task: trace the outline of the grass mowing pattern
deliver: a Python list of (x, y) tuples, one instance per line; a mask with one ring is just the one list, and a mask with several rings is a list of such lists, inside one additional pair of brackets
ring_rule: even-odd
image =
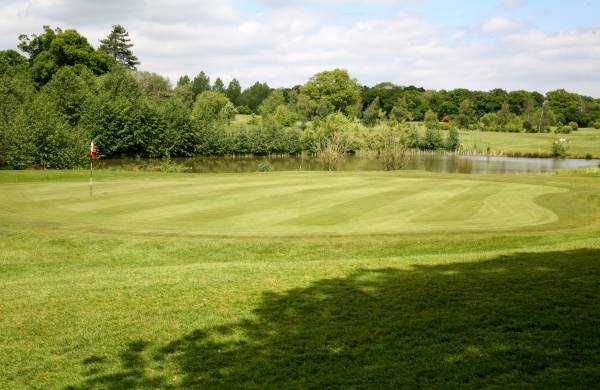
[[(218, 386), (222, 387), (383, 385), (472, 386), (506, 385), (591, 386), (598, 382), (600, 253), (600, 187), (597, 177), (446, 175), (413, 173), (283, 173), (260, 175), (183, 175), (98, 172), (98, 199), (88, 201), (85, 172), (0, 172), (0, 346), (0, 388), (45, 387), (105, 388)], [(289, 217), (263, 226), (258, 221), (267, 220), (288, 202), (298, 206)], [(520, 226), (496, 228), (504, 212), (513, 214)], [(218, 223), (204, 217), (206, 210), (223, 219)], [(355, 234), (337, 234), (345, 228), (355, 226)], [(236, 235), (222, 235), (228, 222)], [(196, 195), (210, 189), (215, 198)], [(254, 206), (248, 214), (238, 202)], [(281, 228), (295, 231), (293, 236), (282, 234)], [(451, 219), (465, 226), (454, 230)]]
[(86, 183), (76, 182), (28, 184), (0, 189), (0, 196), (13, 200), (11, 206), (14, 213), (5, 215), (6, 220), (31, 225), (51, 225), (58, 229), (109, 230), (120, 232), (220, 235), (258, 235), (262, 236), (285, 235), (400, 233), (526, 226), (553, 222), (557, 216), (551, 211), (534, 203), (535, 197), (563, 190), (548, 186), (456, 179), (410, 178), (378, 173), (362, 174), (279, 173), (267, 175), (262, 174), (207, 176), (160, 180), (97, 181), (95, 198), (91, 201), (85, 190)]

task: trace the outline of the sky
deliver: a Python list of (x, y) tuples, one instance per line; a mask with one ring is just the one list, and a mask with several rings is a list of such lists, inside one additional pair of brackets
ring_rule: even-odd
[(560, 88), (600, 98), (600, 0), (484, 0), (478, 1), (456, 0), (257, 0), (253, 1), (233, 0), (212, 1), (198, 0), (176, 0), (162, 1), (140, 0), (0, 0), (0, 49), (16, 48), (18, 35), (41, 33), (43, 25), (76, 29), (87, 37), (92, 45), (97, 46), (114, 24), (122, 24), (128, 30), (141, 64), (140, 69), (162, 74), (174, 82), (183, 74), (193, 76), (203, 70), (213, 79), (219, 76), (226, 82), (236, 77), (244, 87), (256, 81), (266, 81), (272, 88), (302, 84), (316, 72), (340, 67), (347, 69), (361, 84), (374, 85), (385, 80), (400, 85), (416, 85), (431, 89), (465, 88), (483, 90), (496, 88), (536, 90), (542, 92)]

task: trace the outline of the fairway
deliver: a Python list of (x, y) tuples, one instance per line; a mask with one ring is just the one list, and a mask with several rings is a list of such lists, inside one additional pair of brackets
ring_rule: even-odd
[(552, 149), (552, 143), (561, 138), (568, 140), (569, 147), (567, 152), (567, 156), (581, 158), (592, 157), (596, 158), (600, 157), (600, 129), (595, 129), (583, 128), (569, 134), (541, 133), (519, 133), (497, 132), (473, 131), (460, 131), (461, 141), (464, 148), (468, 150), (475, 150), (481, 153), (514, 154), (530, 154), (549, 155)]
[(93, 200), (88, 196), (87, 183), (77, 182), (23, 184), (1, 189), (0, 196), (12, 200), (11, 209), (20, 212), (4, 216), (10, 221), (37, 226), (52, 225), (54, 229), (137, 233), (200, 235), (251, 235), (270, 236), (330, 234), (408, 233), (447, 230), (495, 229), (543, 224), (556, 220), (555, 212), (534, 202), (536, 197), (564, 190), (557, 187), (460, 179), (413, 178), (381, 173), (362, 174), (276, 173), (268, 175), (261, 174), (179, 177), (160, 180), (97, 181)]
[(557, 387), (593, 386), (600, 381), (599, 361), (600, 209), (600, 183), (596, 177), (541, 175), (470, 175), (412, 172), (284, 172), (244, 174), (178, 174), (98, 170), (93, 198), (89, 198), (86, 171), (0, 171), (0, 388), (195, 388), (418, 387), (552, 386)]

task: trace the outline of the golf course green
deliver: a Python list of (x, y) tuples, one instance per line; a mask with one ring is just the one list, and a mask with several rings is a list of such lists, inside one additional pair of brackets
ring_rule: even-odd
[(592, 387), (600, 381), (600, 183), (598, 176), (441, 174), (411, 171), (381, 172), (281, 172), (233, 174), (186, 174), (99, 170), (95, 174), (94, 195), (90, 198), (87, 171), (0, 171), (0, 388), (197, 388), (415, 387)]

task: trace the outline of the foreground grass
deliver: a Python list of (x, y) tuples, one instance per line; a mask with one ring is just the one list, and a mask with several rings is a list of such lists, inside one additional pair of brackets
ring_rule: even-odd
[(600, 279), (600, 184), (595, 177), (442, 175), (408, 172), (228, 174), (204, 175), (98, 172), (95, 200), (87, 198), (86, 172), (0, 172), (0, 346), (0, 388), (36, 387), (113, 388), (152, 387), (277, 387), (410, 385), (433, 386), (547, 385), (565, 387), (592, 386), (600, 380), (598, 364), (600, 309), (597, 293)]
[(600, 130), (585, 128), (569, 134), (562, 134), (544, 133), (540, 134), (532, 133), (508, 133), (496, 132), (460, 131), (461, 142), (464, 148), (472, 150), (477, 150), (483, 153), (490, 152), (497, 154), (506, 154), (510, 155), (519, 154), (528, 154), (547, 155), (551, 153), (553, 142), (560, 138), (566, 138), (569, 142), (568, 157), (584, 158), (589, 157), (600, 158)]

